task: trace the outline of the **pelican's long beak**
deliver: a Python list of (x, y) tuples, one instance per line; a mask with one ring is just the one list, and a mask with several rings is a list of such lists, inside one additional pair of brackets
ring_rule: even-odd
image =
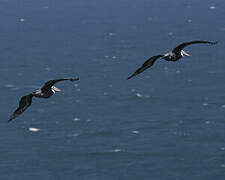
[(185, 56), (191, 57), (191, 55), (183, 50), (181, 51), (182, 55), (187, 55)]
[(52, 86), (52, 89), (55, 91), (61, 91), (61, 89), (54, 86)]

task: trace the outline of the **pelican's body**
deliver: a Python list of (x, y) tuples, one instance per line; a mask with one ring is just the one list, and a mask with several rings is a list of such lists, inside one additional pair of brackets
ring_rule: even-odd
[(189, 45), (194, 44), (215, 44), (218, 42), (202, 41), (189, 41), (191, 42), (186, 42), (179, 45), (170, 52), (168, 53), (155, 56), (154, 56), (150, 58), (138, 69), (130, 76), (126, 79), (129, 79), (133, 77), (142, 72), (153, 65), (156, 60), (161, 57), (162, 58), (167, 61), (177, 61), (181, 58), (185, 56), (190, 56), (188, 57), (192, 56), (182, 49)]
[(75, 81), (80, 79), (78, 78), (63, 78), (65, 79), (61, 79), (51, 80), (45, 83), (44, 86), (40, 89), (27, 95), (22, 97), (19, 103), (19, 106), (13, 114), (8, 121), (10, 122), (12, 120), (21, 114), (32, 104), (32, 100), (33, 96), (39, 98), (48, 98), (52, 96), (56, 91), (62, 91), (54, 86), (53, 86), (55, 83), (66, 80)]
[(46, 90), (41, 89), (37, 90), (31, 94), (34, 96), (40, 98), (48, 98), (55, 94), (56, 91), (62, 91), (60, 89), (55, 87), (56, 86), (53, 86), (49, 89), (44, 89)]
[(178, 53), (171, 52), (164, 54), (164, 56), (162, 58), (167, 61), (176, 61), (183, 57), (181, 54), (182, 53)]
[(50, 92), (44, 93), (40, 90), (36, 90), (36, 91), (32, 93), (32, 96), (34, 96), (38, 98), (48, 98), (52, 96), (54, 94), (52, 90), (48, 91)]

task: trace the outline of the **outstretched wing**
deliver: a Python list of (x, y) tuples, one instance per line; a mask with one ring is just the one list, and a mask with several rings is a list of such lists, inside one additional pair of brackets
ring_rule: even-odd
[(45, 83), (43, 87), (41, 88), (42, 92), (44, 90), (50, 90), (53, 85), (58, 82), (67, 80), (74, 81), (79, 80), (79, 78), (61, 78), (63, 79), (59, 79), (51, 80)]
[(179, 52), (185, 47), (192, 44), (217, 44), (217, 42), (204, 41), (198, 40), (196, 41), (185, 42), (179, 45), (173, 49), (173, 52)]
[(8, 121), (9, 122), (13, 120), (15, 118), (21, 114), (31, 105), (32, 101), (33, 94), (32, 96), (32, 94), (28, 94), (30, 95), (24, 96), (22, 97), (19, 103), (19, 106), (13, 114)]
[(154, 56), (149, 59), (138, 69), (130, 76), (126, 79), (129, 79), (139, 74), (144, 71), (148, 68), (152, 66), (156, 60), (160, 57), (163, 57), (163, 55), (156, 55), (158, 56)]

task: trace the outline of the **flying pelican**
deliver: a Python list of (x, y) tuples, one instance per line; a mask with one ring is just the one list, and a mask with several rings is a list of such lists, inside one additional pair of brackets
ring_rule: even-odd
[(150, 58), (138, 69), (131, 75), (126, 79), (129, 79), (135, 76), (152, 66), (157, 59), (161, 57), (162, 58), (167, 61), (177, 61), (181, 58), (185, 56), (191, 57), (189, 56), (192, 56), (182, 49), (189, 45), (194, 44), (217, 44), (217, 42), (204, 41), (200, 41), (198, 40), (196, 41), (185, 42), (181, 44), (174, 48), (171, 52), (164, 54), (154, 56)]
[(79, 78), (61, 78), (63, 79), (58, 79), (47, 81), (40, 89), (33, 92), (32, 93), (25, 96), (24, 96), (20, 99), (19, 106), (13, 114), (11, 115), (9, 120), (7, 121), (9, 122), (13, 120), (13, 119), (17, 117), (21, 114), (30, 106), (32, 102), (32, 98), (33, 96), (39, 98), (48, 98), (52, 96), (56, 91), (60, 91), (62, 90), (54, 86), (53, 85), (58, 82), (67, 80), (74, 81), (79, 80)]

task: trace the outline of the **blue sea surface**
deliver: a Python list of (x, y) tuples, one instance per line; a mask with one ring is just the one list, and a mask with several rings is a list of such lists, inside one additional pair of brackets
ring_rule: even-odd
[[(0, 0), (0, 75), (1, 79), (0, 124), (0, 180), (141, 180), (223, 180), (225, 176), (225, 61), (224, 55), (225, 45), (225, 0), (204, 1), (188, 0), (76, 0), (41, 0), (37, 1), (17, 0)], [(154, 66), (130, 80), (125, 79), (146, 61), (149, 57), (167, 52), (179, 44), (191, 40), (203, 40), (218, 41), (218, 45), (193, 45), (186, 48), (187, 52), (193, 54), (191, 58), (185, 57), (176, 62), (168, 62), (160, 59), (155, 62)], [(18, 106), (21, 97), (30, 93), (42, 86), (48, 80), (73, 76), (81, 78), (75, 82), (65, 81), (55, 85), (64, 90), (57, 93), (49, 99), (43, 99), (33, 98), (33, 103), (24, 113), (10, 123), (6, 122)]]

